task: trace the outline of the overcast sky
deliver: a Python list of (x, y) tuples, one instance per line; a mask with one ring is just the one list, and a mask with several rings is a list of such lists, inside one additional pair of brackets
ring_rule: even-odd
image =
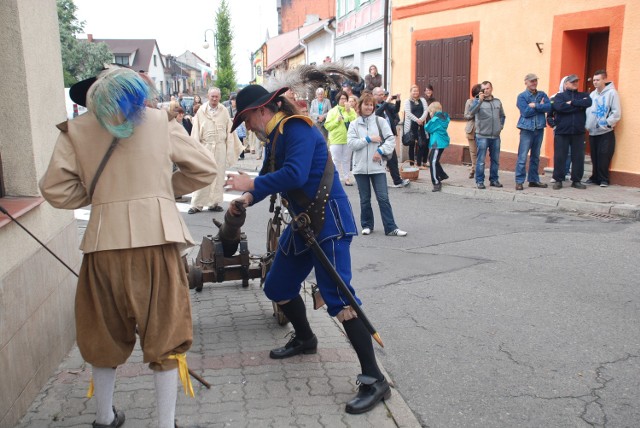
[[(202, 46), (206, 29), (215, 29), (215, 16), (221, 0), (110, 0), (106, 1), (92, 0), (73, 0), (78, 9), (76, 16), (80, 21), (85, 21), (85, 32), (99, 39), (156, 39), (162, 55), (181, 55), (186, 50), (192, 51), (208, 62), (212, 62), (215, 55), (213, 44), (206, 51)], [(251, 72), (249, 55), (264, 43), (267, 31), (271, 37), (277, 35), (276, 0), (228, 0), (233, 31), (233, 52), (237, 83), (248, 83)], [(207, 40), (212, 42), (212, 32), (207, 31)]]

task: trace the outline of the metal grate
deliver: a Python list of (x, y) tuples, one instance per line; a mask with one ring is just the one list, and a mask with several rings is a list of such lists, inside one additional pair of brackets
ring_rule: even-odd
[(619, 218), (611, 214), (603, 213), (589, 212), (591, 213), (585, 213), (584, 216), (589, 217), (595, 218), (599, 219), (610, 220), (618, 219)]

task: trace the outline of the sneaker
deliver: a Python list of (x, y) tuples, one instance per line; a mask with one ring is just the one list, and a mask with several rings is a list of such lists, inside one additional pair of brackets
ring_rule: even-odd
[(441, 191), (442, 185), (441, 183), (436, 183), (438, 184), (434, 184), (433, 187), (432, 192), (437, 192)]
[(504, 186), (497, 180), (495, 181), (490, 182), (490, 186), (493, 187), (501, 188)]
[(486, 185), (485, 187), (484, 183), (476, 183), (476, 187), (479, 189), (484, 189), (482, 190), (486, 189)]
[(403, 237), (407, 235), (407, 232), (400, 229), (396, 229), (386, 234), (388, 236), (398, 236)]
[(600, 187), (608, 187), (609, 185), (610, 184), (606, 181), (603, 181), (600, 183)]
[(404, 187), (405, 187), (409, 185), (410, 184), (410, 180), (408, 179), (403, 179), (402, 184), (401, 182), (403, 188)]
[(557, 181), (559, 182), (554, 182), (553, 187), (554, 190), (557, 190), (562, 189), (563, 185), (562, 181)]
[(586, 184), (590, 185), (593, 184), (597, 184), (590, 178), (586, 180), (585, 183)]
[(553, 178), (551, 178), (550, 181), (551, 183), (555, 183), (557, 181)]
[(578, 181), (576, 181), (571, 184), (571, 187), (578, 189), (586, 189), (586, 185)]
[(362, 235), (367, 235), (371, 234), (371, 229), (369, 228), (365, 228), (363, 229), (362, 230)]

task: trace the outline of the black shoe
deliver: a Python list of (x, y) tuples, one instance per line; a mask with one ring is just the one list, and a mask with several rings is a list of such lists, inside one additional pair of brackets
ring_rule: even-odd
[(432, 192), (437, 192), (441, 191), (442, 185), (441, 183), (437, 183), (439, 184), (434, 184), (433, 187)]
[(563, 185), (562, 181), (556, 181), (553, 185), (553, 189), (556, 190), (562, 189)]
[(547, 184), (540, 182), (529, 182), (528, 187), (545, 188), (549, 187), (548, 186)]
[(225, 210), (219, 205), (214, 205), (213, 207), (210, 207), (209, 206), (208, 211), (217, 212), (221, 212)]
[(599, 183), (591, 178), (590, 178), (585, 181), (585, 184), (589, 184), (589, 185), (593, 184), (598, 185)]
[(346, 406), (346, 412), (352, 414), (359, 414), (367, 412), (376, 406), (376, 404), (382, 400), (389, 399), (391, 396), (391, 389), (386, 379), (378, 380), (374, 377), (363, 375), (362, 374), (357, 377), (359, 385), (359, 389), (356, 397), (349, 401)]
[(298, 340), (294, 333), (288, 343), (283, 347), (271, 350), (270, 353), (270, 358), (275, 359), (282, 359), (291, 357), (302, 353), (305, 354), (315, 354), (317, 351), (317, 347), (318, 341), (315, 335), (311, 338), (305, 341)]
[(486, 185), (485, 187), (484, 183), (477, 183), (476, 186), (478, 189), (486, 189)]
[(504, 186), (497, 180), (495, 181), (490, 182), (490, 186), (492, 187), (496, 187), (500, 188)]
[(92, 427), (95, 428), (100, 428), (119, 427), (123, 425), (125, 421), (125, 415), (123, 411), (119, 411), (114, 407), (112, 407), (114, 414), (114, 420), (109, 425), (99, 424), (95, 421), (92, 423)]
[(578, 181), (574, 181), (576, 182), (572, 182), (571, 187), (578, 189), (586, 189), (586, 185), (585, 185)]
[(523, 189), (523, 184), (521, 183), (516, 183), (515, 190), (520, 191), (524, 190)]

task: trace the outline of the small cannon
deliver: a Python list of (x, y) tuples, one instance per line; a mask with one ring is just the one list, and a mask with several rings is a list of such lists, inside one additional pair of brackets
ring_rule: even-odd
[(236, 216), (232, 214), (230, 210), (226, 211), (223, 224), (213, 218), (213, 222), (219, 229), (217, 236), (206, 235), (203, 239), (196, 259), (192, 265), (187, 265), (187, 270), (190, 289), (194, 289), (198, 292), (202, 291), (205, 282), (218, 282), (242, 280), (242, 287), (248, 287), (249, 279), (260, 278), (262, 283), (273, 259), (273, 253), (268, 253), (261, 257), (252, 257), (249, 252), (247, 238), (241, 229), (246, 219), (246, 209), (240, 205), (235, 205), (242, 213)]

